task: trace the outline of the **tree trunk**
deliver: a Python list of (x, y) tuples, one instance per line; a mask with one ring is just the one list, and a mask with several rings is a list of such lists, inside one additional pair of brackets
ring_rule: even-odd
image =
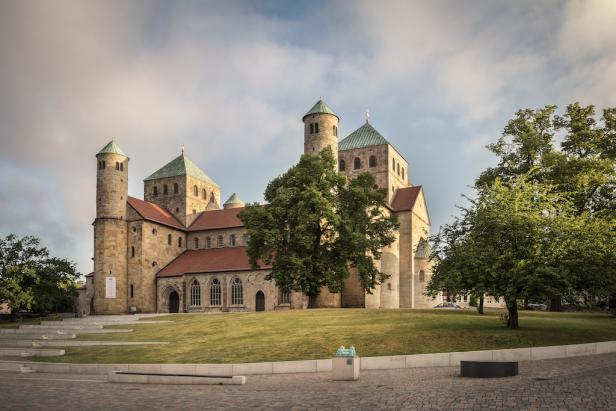
[(561, 296), (555, 296), (550, 299), (550, 306), (549, 311), (554, 312), (561, 312), (562, 310), (562, 305)]
[(517, 302), (516, 298), (511, 300), (506, 300), (506, 303), (508, 312), (507, 327), (511, 329), (519, 329), (518, 314)]
[(477, 307), (477, 310), (478, 314), (483, 315), (484, 313), (484, 296), (482, 295), (479, 299), (479, 303)]
[(610, 311), (613, 315), (616, 315), (616, 294), (611, 296), (610, 296), (608, 300), (608, 307)]

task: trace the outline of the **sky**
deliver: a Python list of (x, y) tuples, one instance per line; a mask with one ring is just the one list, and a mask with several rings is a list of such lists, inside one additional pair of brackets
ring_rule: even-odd
[(362, 125), (368, 108), (371, 122), (409, 161), (409, 181), (424, 187), (434, 233), (450, 221), (479, 173), (497, 161), (484, 146), (498, 139), (506, 123), (518, 109), (557, 104), (561, 110), (570, 103), (594, 104), (599, 109), (616, 105), (616, 0), (470, 1), (178, 1), (0, 0), (0, 234), (37, 235), (54, 255), (74, 260), (83, 274), (92, 271), (96, 152), (113, 138), (129, 157), (129, 195), (143, 199), (143, 179), (180, 154), (181, 149), (222, 187), (223, 200), (236, 191), (245, 202), (261, 201), (265, 184), (297, 162), (303, 150), (303, 115), (321, 97), (340, 117), (339, 137), (346, 136)]

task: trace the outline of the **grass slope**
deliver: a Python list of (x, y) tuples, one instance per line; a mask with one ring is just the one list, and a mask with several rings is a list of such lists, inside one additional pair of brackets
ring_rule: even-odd
[(91, 347), (67, 348), (67, 355), (61, 358), (47, 358), (43, 361), (53, 361), (91, 363), (218, 363), (275, 361), (330, 358), (340, 345), (354, 345), (360, 356), (373, 356), (557, 345), (612, 340), (616, 340), (616, 318), (606, 314), (522, 312), (520, 322), (522, 328), (518, 330), (507, 330), (500, 319), (500, 311), (492, 310), (481, 316), (472, 311), (421, 310), (318, 309), (253, 313), (234, 313), (203, 315), (170, 315), (159, 319), (172, 319), (176, 323), (129, 326), (136, 331), (125, 334), (101, 334), (83, 335), (77, 338), (84, 340), (169, 341), (169, 345), (134, 347)]

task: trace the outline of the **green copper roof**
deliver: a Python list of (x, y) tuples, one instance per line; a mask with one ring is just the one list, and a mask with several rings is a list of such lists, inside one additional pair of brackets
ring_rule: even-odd
[(96, 154), (116, 154), (121, 155), (126, 157), (126, 155), (119, 147), (115, 142), (116, 141), (112, 140)]
[(244, 203), (236, 193), (233, 193), (229, 198), (224, 204), (224, 205), (241, 204), (243, 205)]
[(420, 259), (427, 259), (429, 258), (432, 251), (432, 248), (429, 242), (423, 238), (420, 238), (417, 247), (415, 254), (415, 258)]
[(309, 115), (314, 114), (322, 114), (322, 113), (334, 115), (334, 116), (338, 117), (338, 115), (324, 102), (320, 99), (304, 116), (303, 118), (304, 118)]
[(190, 176), (216, 186), (219, 186), (209, 177), (194, 163), (183, 153), (182, 154), (145, 179), (144, 181), (179, 176)]
[(378, 145), (389, 144), (389, 142), (376, 130), (372, 126), (367, 120), (366, 123), (356, 130), (339, 142), (339, 150), (341, 151)]

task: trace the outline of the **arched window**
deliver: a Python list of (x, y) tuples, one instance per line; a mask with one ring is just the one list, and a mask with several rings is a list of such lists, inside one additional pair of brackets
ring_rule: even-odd
[(179, 187), (177, 183), (174, 183), (173, 188), (174, 186), (174, 194), (178, 194), (179, 192)]
[(120, 171), (124, 171), (123, 163), (120, 163)]
[(152, 229), (152, 235), (156, 235), (157, 234), (157, 230), (155, 229), (156, 228)]
[(392, 171), (396, 172), (394, 171), (396, 171), (395, 164), (395, 159), (392, 158)]
[(405, 179), (405, 171), (404, 167), (402, 167), (402, 171), (401, 175), (402, 173), (402, 178)]
[(157, 262), (155, 261), (154, 262), (153, 261), (151, 265), (153, 266), (151, 267), (156, 267), (157, 266)]
[(135, 255), (135, 247), (133, 246), (131, 246), (131, 257), (133, 257), (134, 259)]
[(309, 126), (310, 134), (313, 134), (314, 132), (314, 126), (312, 122)]
[(236, 244), (236, 236), (233, 234), (231, 234), (230, 237), (230, 246), (235, 246)]
[(195, 237), (194, 240), (194, 245), (195, 249), (199, 249), (199, 238)]
[(334, 125), (333, 128), (333, 132), (334, 136), (337, 136), (338, 134), (338, 129), (336, 125)]
[(182, 237), (178, 237), (178, 247), (180, 247), (181, 249), (182, 245)]
[(163, 185), (163, 193), (164, 195), (168, 195), (168, 187), (165, 183), (165, 185)]
[(210, 195), (210, 203), (215, 203), (215, 195), (213, 191)]
[(398, 162), (397, 167), (397, 173), (399, 177), (400, 175), (400, 165)]
[(116, 171), (117, 169), (119, 172), (120, 168), (119, 162), (117, 162), (115, 163), (116, 167)]
[(197, 197), (199, 196), (199, 191), (197, 186), (195, 185), (193, 188), (194, 196)]
[(222, 235), (218, 235), (218, 247), (223, 247), (224, 245), (224, 239)]
[(215, 305), (213, 306), (221, 305), (221, 286), (219, 281), (216, 277), (212, 281), (211, 285), (210, 298), (210, 305)]
[(169, 233), (167, 239), (168, 245), (171, 245), (172, 243), (172, 235), (170, 234)]
[(317, 123), (314, 124), (315, 128), (315, 133), (319, 133), (319, 124)]
[(190, 289), (190, 305), (193, 306), (199, 306), (201, 305), (201, 301), (200, 296), (201, 298), (200, 287), (199, 282), (195, 279), (191, 282)]
[(232, 286), (232, 304), (235, 305), (239, 305), (243, 304), (243, 288), (242, 283), (240, 279), (236, 277), (236, 278), (233, 279)]
[(359, 158), (357, 156), (354, 160), (354, 169), (356, 169), (356, 170), (361, 168), (361, 162)]
[(157, 186), (154, 186), (153, 189), (153, 195), (155, 198), (158, 194), (158, 191)]
[(279, 296), (279, 304), (289, 304), (290, 302), (290, 293), (287, 291), (282, 290), (284, 289), (280, 289)]
[(425, 281), (425, 274), (423, 270), (420, 270), (419, 275), (419, 282), (422, 283)]
[(205, 242), (205, 246), (207, 249), (211, 248), (211, 239), (210, 237), (206, 237)]
[(206, 189), (202, 189), (202, 199), (205, 200), (207, 199), (207, 193)]
[(339, 171), (345, 171), (346, 167), (346, 163), (345, 163), (344, 159), (340, 159), (339, 164)]
[(376, 167), (377, 165), (377, 161), (376, 156), (373, 155), (369, 157), (369, 167)]

